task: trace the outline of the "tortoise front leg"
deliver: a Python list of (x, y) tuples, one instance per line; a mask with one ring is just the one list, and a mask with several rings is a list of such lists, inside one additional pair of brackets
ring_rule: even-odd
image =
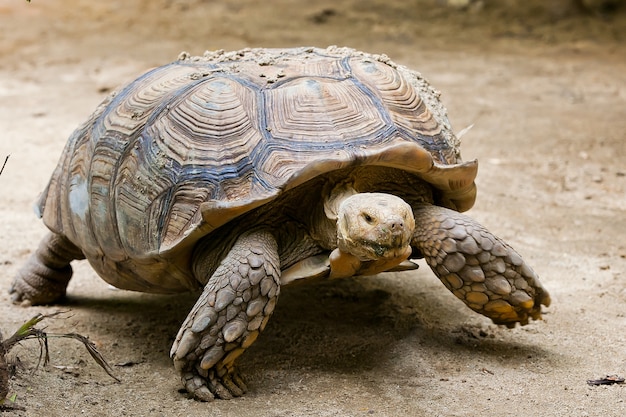
[(234, 362), (256, 339), (267, 323), (274, 309), (279, 292), (280, 268), (276, 239), (268, 232), (257, 231), (241, 236), (210, 278), (203, 292), (184, 322), (171, 349), (175, 367), (181, 374), (183, 384), (190, 394), (199, 400), (210, 401), (217, 397), (224, 399), (240, 396), (246, 391), (246, 386), (234, 367)]
[(516, 251), (473, 219), (460, 213), (437, 206), (425, 205), (414, 208), (416, 229), (412, 243), (424, 256), (429, 265), (445, 286), (472, 309), (492, 319), (494, 323), (513, 327), (516, 322), (527, 324), (530, 318), (541, 319), (541, 305), (549, 306), (551, 298), (539, 281), (537, 276)]
[(46, 304), (54, 302), (65, 296), (67, 286), (72, 275), (71, 261), (85, 258), (82, 251), (61, 234), (49, 233), (42, 239), (39, 246), (26, 263), (18, 272), (9, 290), (13, 302), (20, 302), (32, 304)]

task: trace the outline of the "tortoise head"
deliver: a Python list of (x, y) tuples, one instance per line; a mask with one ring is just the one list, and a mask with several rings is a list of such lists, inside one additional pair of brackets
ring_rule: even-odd
[(394, 195), (382, 193), (358, 193), (345, 198), (339, 205), (337, 213), (337, 233), (339, 249), (355, 256), (362, 261), (397, 258), (406, 254), (409, 248), (415, 227), (415, 222), (411, 207), (402, 199)]

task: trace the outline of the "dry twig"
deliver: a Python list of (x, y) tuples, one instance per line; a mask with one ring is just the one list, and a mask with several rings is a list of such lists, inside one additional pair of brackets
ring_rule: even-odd
[(3, 164), (1, 168), (0, 169), (0, 175), (1, 175), (7, 163), (10, 156), (11, 155), (7, 155)]
[(593, 380), (587, 380), (587, 384), (592, 386), (597, 385), (605, 385), (620, 384), (625, 382), (625, 378), (621, 377), (617, 375), (608, 375), (604, 377), (599, 379)]

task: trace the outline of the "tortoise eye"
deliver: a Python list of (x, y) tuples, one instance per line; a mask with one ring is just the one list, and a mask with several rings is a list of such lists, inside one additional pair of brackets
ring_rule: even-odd
[(372, 224), (374, 221), (373, 217), (370, 215), (366, 213), (363, 213), (363, 217), (368, 224)]

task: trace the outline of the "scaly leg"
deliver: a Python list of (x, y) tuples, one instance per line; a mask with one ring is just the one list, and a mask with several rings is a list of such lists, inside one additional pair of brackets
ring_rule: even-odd
[(269, 232), (257, 231), (241, 236), (213, 274), (205, 287), (203, 292), (184, 322), (171, 349), (175, 367), (181, 374), (183, 384), (189, 393), (199, 400), (210, 401), (216, 398), (227, 399), (243, 395), (246, 388), (233, 363), (256, 339), (265, 326), (274, 309), (279, 292), (280, 274), (279, 256), (275, 239)]
[(65, 296), (67, 286), (72, 275), (71, 260), (85, 259), (82, 251), (63, 236), (53, 233), (48, 233), (41, 242), (36, 252), (32, 254), (28, 261), (18, 272), (9, 290), (13, 302), (29, 303), (33, 305), (53, 303)]
[(412, 244), (423, 254), (428, 264), (448, 289), (475, 311), (492, 319), (494, 323), (513, 327), (517, 321), (523, 325), (528, 323), (530, 317), (534, 319), (541, 319), (541, 305), (549, 306), (550, 302), (549, 294), (542, 286), (533, 270), (527, 265), (516, 251), (503, 241), (492, 234), (476, 221), (460, 213), (437, 206), (424, 205), (414, 208), (416, 228)]

